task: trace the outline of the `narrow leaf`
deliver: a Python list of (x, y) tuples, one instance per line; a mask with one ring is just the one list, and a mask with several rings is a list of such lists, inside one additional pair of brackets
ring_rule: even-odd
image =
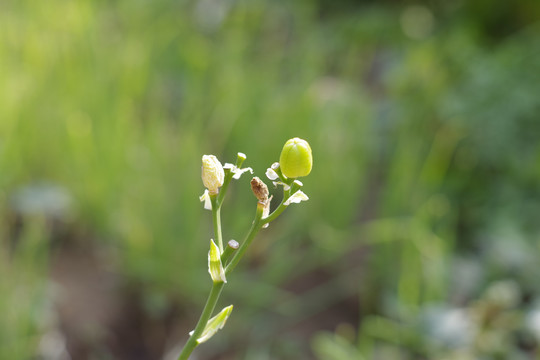
[(227, 282), (224, 269), (221, 262), (221, 256), (220, 251), (218, 247), (211, 238), (210, 245), (210, 249), (208, 257), (208, 269), (212, 279), (214, 283), (219, 282)]
[[(200, 344), (206, 341), (212, 337), (219, 330), (223, 328), (225, 324), (233, 309), (233, 305), (230, 305), (222, 310), (219, 314), (209, 320), (206, 325), (201, 336), (197, 339), (197, 343)], [(190, 334), (191, 335), (193, 334), (193, 330)]]

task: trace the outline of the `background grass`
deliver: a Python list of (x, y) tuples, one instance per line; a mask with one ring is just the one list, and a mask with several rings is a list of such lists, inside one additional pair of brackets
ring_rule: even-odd
[[(540, 96), (540, 8), (536, 1), (520, 0), (510, 7), (477, 0), (454, 5), (443, 1), (413, 3), (332, 1), (61, 1), (5, 1), (0, 7), (0, 203), (3, 219), (0, 270), (0, 358), (76, 359), (157, 359), (174, 350), (194, 324), (209, 285), (205, 261), (211, 224), (197, 197), (201, 194), (200, 155), (214, 153), (224, 162), (233, 162), (238, 151), (248, 154), (247, 162), (261, 178), (288, 138), (296, 136), (309, 140), (314, 152), (314, 170), (304, 182), (310, 201), (293, 207), (258, 238), (224, 295), (223, 304), (235, 303), (235, 311), (225, 330), (198, 352), (201, 359), (507, 359), (538, 357), (538, 302), (540, 178)], [(250, 222), (255, 202), (245, 177), (232, 185), (223, 212), (224, 238), (241, 239)]]

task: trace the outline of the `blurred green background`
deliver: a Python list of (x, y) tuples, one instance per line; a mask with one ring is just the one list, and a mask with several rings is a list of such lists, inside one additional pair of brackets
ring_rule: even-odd
[[(174, 359), (196, 321), (210, 285), (206, 261), (212, 221), (197, 198), (204, 191), (200, 178), (201, 154), (215, 154), (224, 162), (233, 162), (240, 150), (261, 179), (287, 139), (296, 136), (309, 140), (314, 154), (314, 170), (303, 182), (310, 201), (292, 207), (259, 236), (227, 286), (219, 306), (236, 305), (225, 329), (195, 352), (195, 359), (309, 359), (328, 360), (395, 359), (540, 359), (540, 3), (536, 0), (494, 1), (213, 0), (175, 1), (3, 0), (0, 9), (0, 359), (44, 359)], [(255, 204), (247, 176), (232, 184), (223, 209), (224, 238), (241, 239), (249, 227)]]

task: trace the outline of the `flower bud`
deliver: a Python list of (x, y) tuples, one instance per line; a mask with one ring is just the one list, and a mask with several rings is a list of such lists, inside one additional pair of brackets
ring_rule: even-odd
[(219, 191), (219, 187), (223, 186), (224, 178), (224, 171), (222, 165), (218, 159), (213, 155), (203, 155), (202, 160), (202, 180), (204, 185), (208, 190), (210, 195), (216, 195)]
[(282, 150), (279, 163), (282, 173), (289, 178), (296, 178), (308, 175), (311, 171), (313, 162), (311, 149), (307, 141), (299, 138), (292, 138), (286, 142)]

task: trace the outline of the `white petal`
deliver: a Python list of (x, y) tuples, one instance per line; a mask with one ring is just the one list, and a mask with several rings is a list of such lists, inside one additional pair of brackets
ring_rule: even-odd
[(243, 173), (249, 171), (252, 175), (253, 173), (253, 169), (249, 167), (240, 169), (235, 165), (228, 163), (227, 163), (222, 167), (225, 169), (230, 169), (230, 171), (234, 174), (233, 177), (234, 179), (238, 180), (241, 176)]
[(292, 203), (300, 203), (301, 201), (305, 201), (309, 200), (309, 197), (304, 193), (300, 190), (298, 190), (285, 201), (284, 205), (287, 206)]
[(285, 191), (289, 190), (290, 188), (290, 186), (280, 181), (274, 181), (273, 183), (276, 188), (278, 185), (282, 185), (283, 186)]
[(231, 170), (235, 173), (234, 174), (233, 178), (235, 179), (239, 179), (243, 173), (249, 171), (252, 175), (253, 173), (253, 169), (249, 167), (247, 168)]
[[(263, 210), (262, 219), (264, 219), (268, 217), (270, 211), (270, 207), (271, 201), (273, 197), (274, 196), (270, 196), (270, 197), (267, 201)], [(267, 228), (269, 225), (269, 223), (267, 223), (263, 225), (263, 228)]]
[(199, 198), (201, 202), (204, 202), (204, 209), (208, 210), (212, 210), (212, 206), (211, 201), (208, 190), (207, 188), (205, 191)]
[(268, 168), (266, 172), (266, 176), (271, 180), (275, 180), (279, 178), (278, 174), (271, 168)]

